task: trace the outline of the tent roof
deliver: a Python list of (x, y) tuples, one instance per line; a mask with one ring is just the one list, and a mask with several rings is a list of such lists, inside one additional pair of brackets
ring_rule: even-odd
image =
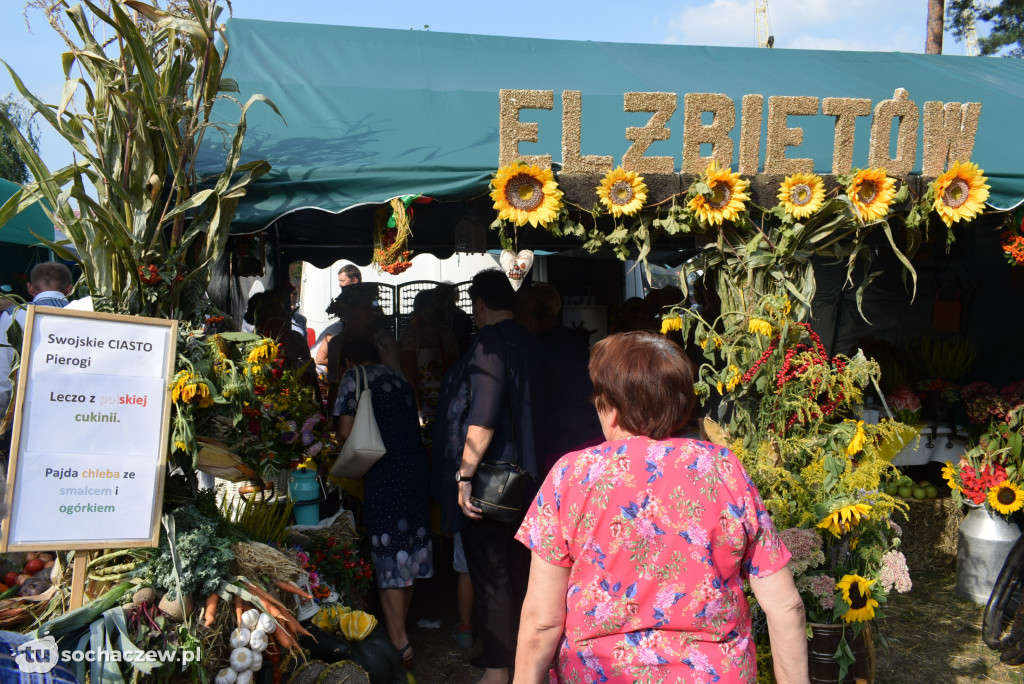
[[(14, 216), (4, 224), (0, 224), (0, 242), (5, 243), (31, 246), (40, 244), (39, 239), (33, 233), (52, 240), (54, 236), (54, 227), (52, 221), (48, 218), (41, 205), (37, 202)], [(2, 205), (14, 195), (21, 187), (16, 183), (0, 178), (0, 205)]]
[[(241, 101), (258, 92), (274, 100), (284, 120), (262, 105), (250, 109), (243, 160), (267, 159), (274, 168), (251, 188), (237, 210), (233, 232), (262, 230), (283, 214), (313, 207), (333, 212), (401, 195), (421, 193), (439, 199), (464, 199), (484, 195), (498, 162), (499, 89), (555, 90), (554, 110), (523, 110), (521, 120), (539, 123), (539, 143), (521, 143), (520, 154), (552, 154), (557, 170), (561, 147), (561, 90), (582, 91), (582, 154), (612, 155), (617, 164), (628, 147), (625, 128), (645, 125), (651, 114), (623, 112), (624, 92), (676, 92), (680, 103), (668, 124), (672, 138), (652, 144), (646, 155), (671, 155), (681, 165), (684, 93), (725, 93), (738, 105), (745, 94), (869, 98), (874, 105), (904, 87), (921, 110), (927, 100), (983, 103), (972, 159), (989, 177), (992, 207), (1011, 208), (1024, 200), (1024, 137), (1016, 131), (1024, 103), (1024, 60), (937, 55), (603, 43), (272, 22), (234, 18), (228, 21), (226, 34), (230, 49), (225, 76), (238, 82)], [(813, 157), (818, 174), (831, 173), (835, 118), (822, 115), (791, 118), (790, 125), (804, 128), (804, 144), (788, 150), (787, 157)], [(857, 117), (853, 165), (867, 166), (871, 117)], [(225, 152), (217, 136), (208, 134), (200, 170), (216, 174)], [(221, 101), (213, 119), (234, 123), (238, 109)], [(918, 134), (917, 173), (922, 161), (923, 123)], [(732, 137), (740, 136), (739, 112)]]

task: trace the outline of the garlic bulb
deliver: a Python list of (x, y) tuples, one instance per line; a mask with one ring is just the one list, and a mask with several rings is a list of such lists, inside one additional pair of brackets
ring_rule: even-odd
[(249, 645), (253, 650), (260, 652), (264, 651), (268, 645), (268, 638), (265, 632), (258, 629), (253, 631), (250, 638)]
[(241, 617), (241, 626), (251, 631), (257, 628), (258, 619), (260, 616), (260, 612), (256, 609), (251, 609), (244, 612)]
[(251, 636), (250, 630), (244, 627), (240, 627), (231, 632), (229, 642), (231, 647), (235, 649), (248, 646), (249, 640)]
[(235, 684), (252, 684), (253, 678), (253, 672), (250, 670), (246, 670), (244, 671), (238, 672), (237, 677)]
[(229, 667), (219, 671), (215, 678), (214, 684), (236, 684), (237, 676), (237, 671)]
[(273, 619), (269, 614), (264, 613), (259, 616), (257, 627), (255, 628), (264, 632), (269, 635), (276, 630), (277, 626)]
[(230, 667), (237, 672), (248, 671), (251, 666), (253, 657), (250, 649), (242, 647), (238, 647), (233, 650), (230, 655)]
[(263, 663), (263, 654), (257, 651), (253, 653), (253, 661), (250, 667), (250, 671), (254, 672), (258, 672), (261, 668)]

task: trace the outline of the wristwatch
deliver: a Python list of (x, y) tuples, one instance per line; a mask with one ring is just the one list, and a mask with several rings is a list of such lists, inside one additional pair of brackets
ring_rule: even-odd
[(474, 476), (467, 476), (463, 475), (460, 471), (456, 471), (455, 478), (456, 483), (467, 482), (471, 482)]

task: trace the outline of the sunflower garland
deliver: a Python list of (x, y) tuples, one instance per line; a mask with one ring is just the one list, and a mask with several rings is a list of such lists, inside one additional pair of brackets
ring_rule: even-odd
[(785, 178), (780, 185), (778, 196), (781, 205), (787, 214), (798, 220), (806, 218), (817, 212), (824, 203), (825, 192), (823, 179), (815, 174), (797, 173)]
[(618, 219), (622, 216), (633, 216), (642, 208), (647, 197), (647, 187), (643, 181), (643, 177), (632, 171), (626, 171), (620, 166), (606, 174), (597, 187), (596, 191), (601, 201), (614, 218)]
[(884, 168), (874, 169), (857, 170), (851, 182), (846, 189), (847, 194), (856, 214), (862, 223), (866, 223), (883, 219), (888, 213), (895, 196), (895, 179), (888, 177)]
[(872, 595), (872, 587), (877, 580), (869, 580), (859, 575), (853, 574), (847, 574), (836, 584), (836, 588), (841, 591), (842, 600), (850, 607), (842, 616), (845, 622), (862, 622), (873, 619), (875, 615), (874, 608), (878, 607), (879, 603)]
[(749, 197), (746, 193), (749, 187), (749, 181), (742, 178), (739, 173), (733, 173), (727, 168), (719, 168), (717, 161), (712, 161), (707, 168), (703, 177), (696, 185), (704, 184), (707, 188), (707, 192), (698, 191), (689, 201), (688, 206), (701, 222), (714, 225), (721, 225), (723, 221), (736, 221), (744, 210)]
[(492, 189), (490, 196), (494, 202), (493, 208), (498, 211), (499, 220), (509, 220), (517, 226), (522, 226), (528, 223), (534, 227), (546, 228), (550, 222), (556, 219), (563, 205), (562, 200), (563, 193), (558, 187), (551, 170), (528, 165), (517, 161), (507, 166), (499, 168), (491, 182)]
[(954, 223), (962, 220), (966, 222), (971, 220), (983, 211), (985, 203), (989, 196), (989, 187), (986, 183), (987, 179), (977, 165), (972, 163), (961, 163), (957, 160), (948, 170), (933, 181), (932, 186), (934, 197), (932, 207), (949, 229)]

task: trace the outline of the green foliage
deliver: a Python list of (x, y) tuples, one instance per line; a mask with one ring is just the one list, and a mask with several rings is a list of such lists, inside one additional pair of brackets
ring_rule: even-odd
[[(33, 4), (47, 10), (47, 19), (68, 44), (62, 63), (66, 79), (61, 102), (52, 106), (37, 99), (8, 66), (17, 89), (34, 110), (72, 146), (76, 161), (54, 172), (48, 169), (14, 122), (0, 111), (0, 127), (10, 138), (35, 179), (0, 208), (0, 222), (39, 199), (57, 227), (67, 235), (76, 252), (67, 249), (68, 244), (43, 241), (61, 257), (79, 262), (96, 310), (198, 321), (212, 263), (223, 253), (233, 212), (250, 183), (270, 169), (266, 161), (239, 163), (248, 110), (256, 101), (275, 106), (261, 95), (254, 95), (243, 105), (233, 135), (209, 119), (214, 102), (237, 87), (222, 76), (229, 46), (219, 52), (214, 42), (223, 38), (218, 0), (169, 1), (167, 10), (135, 0), (109, 3), (109, 10), (91, 0), (72, 7), (62, 1)], [(204, 136), (212, 127), (231, 140), (224, 171), (215, 179), (198, 178), (195, 164)], [(159, 296), (146, 296), (158, 280), (166, 286)], [(162, 272), (157, 279), (150, 266)]]
[(231, 540), (221, 531), (222, 521), (201, 512), (197, 505), (190, 503), (179, 507), (171, 514), (173, 525), (162, 530), (158, 551), (136, 570), (137, 575), (143, 577), (155, 587), (166, 589), (172, 599), (177, 598), (179, 583), (181, 594), (204, 597), (214, 592), (222, 580), (230, 575), (230, 567), (234, 557), (230, 548)]
[(974, 26), (979, 20), (988, 23), (989, 32), (987, 36), (978, 36), (978, 44), (982, 55), (996, 55), (1005, 50), (1005, 57), (1024, 58), (1024, 0), (1001, 0), (997, 2), (977, 0), (950, 0), (947, 4), (946, 26), (961, 41), (965, 40), (970, 27)]
[[(29, 146), (38, 153), (39, 147), (38, 126), (31, 118), (32, 110), (21, 101), (10, 95), (0, 98), (0, 111), (22, 134)], [(32, 179), (27, 165), (19, 153), (13, 141), (6, 131), (0, 129), (0, 177), (19, 184), (25, 184)]]

